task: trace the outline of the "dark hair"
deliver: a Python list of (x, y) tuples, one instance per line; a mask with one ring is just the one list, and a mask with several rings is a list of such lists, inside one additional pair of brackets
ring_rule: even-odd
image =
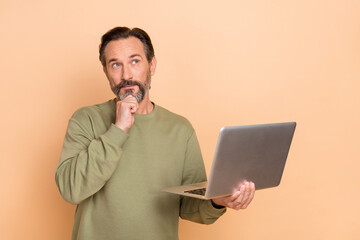
[(144, 30), (137, 28), (130, 29), (127, 27), (115, 27), (104, 34), (101, 39), (101, 43), (99, 47), (99, 58), (103, 66), (106, 66), (105, 58), (104, 53), (106, 47), (109, 42), (115, 40), (128, 38), (132, 36), (137, 38), (142, 42), (148, 63), (149, 61), (150, 63), (154, 56), (154, 50), (149, 36)]

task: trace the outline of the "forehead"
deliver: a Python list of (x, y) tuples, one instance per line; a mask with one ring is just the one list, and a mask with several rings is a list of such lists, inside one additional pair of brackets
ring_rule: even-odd
[(110, 41), (105, 48), (104, 53), (105, 59), (118, 58), (127, 58), (134, 55), (135, 54), (145, 57), (145, 53), (143, 44), (142, 43), (138, 38), (134, 37), (129, 37), (129, 38)]

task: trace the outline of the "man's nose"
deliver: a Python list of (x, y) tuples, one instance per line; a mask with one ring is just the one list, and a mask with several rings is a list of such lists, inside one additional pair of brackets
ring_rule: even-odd
[(131, 67), (125, 67), (123, 68), (122, 79), (125, 80), (132, 80), (133, 76), (132, 72), (130, 68)]

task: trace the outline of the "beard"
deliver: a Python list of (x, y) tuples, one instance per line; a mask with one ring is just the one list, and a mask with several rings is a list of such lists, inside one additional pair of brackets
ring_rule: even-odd
[[(131, 95), (136, 98), (137, 102), (140, 103), (144, 98), (148, 91), (151, 87), (151, 77), (150, 72), (147, 76), (146, 82), (144, 84), (136, 80), (122, 80), (119, 84), (112, 87), (111, 88), (114, 93), (118, 98), (120, 101), (124, 99), (128, 96)], [(125, 90), (125, 93), (121, 94), (121, 90), (124, 86), (125, 87), (130, 85), (134, 85), (138, 86), (139, 90), (135, 95), (134, 90), (130, 89)]]

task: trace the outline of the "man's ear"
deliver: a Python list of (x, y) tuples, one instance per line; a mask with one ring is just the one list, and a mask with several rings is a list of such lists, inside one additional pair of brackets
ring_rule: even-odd
[(156, 68), (157, 64), (157, 60), (155, 56), (154, 56), (151, 61), (150, 64), (150, 71), (152, 77), (155, 73)]

